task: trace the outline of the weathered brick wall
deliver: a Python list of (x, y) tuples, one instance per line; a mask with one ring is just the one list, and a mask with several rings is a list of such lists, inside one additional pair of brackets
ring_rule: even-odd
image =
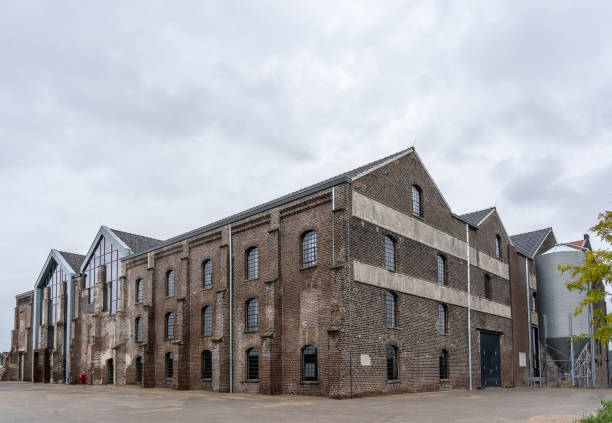
[(0, 380), (19, 380), (19, 373), (20, 355), (21, 353), (22, 377), (22, 381), (31, 381), (32, 370), (32, 353), (33, 319), (33, 293), (16, 297), (16, 306), (14, 310), (14, 328), (11, 332), (11, 348), (8, 355), (5, 359)]
[(451, 210), (420, 160), (415, 153), (411, 153), (355, 181), (352, 185), (356, 191), (412, 216), (412, 185), (417, 184), (422, 190), (422, 206), (423, 212), (422, 219), (425, 223), (465, 241), (465, 225), (458, 220), (451, 217)]

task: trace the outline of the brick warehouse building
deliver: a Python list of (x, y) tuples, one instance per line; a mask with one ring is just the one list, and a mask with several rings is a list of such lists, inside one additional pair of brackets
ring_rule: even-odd
[(337, 398), (395, 392), (411, 392), (470, 387), (470, 371), (473, 387), (522, 385), (528, 383), (538, 365), (538, 342), (530, 338), (538, 322), (530, 317), (530, 295), (537, 293), (537, 282), (528, 280), (521, 260), (527, 260), (528, 275), (533, 273), (531, 252), (525, 249), (531, 239), (522, 234), (512, 243), (495, 208), (459, 216), (453, 213), (412, 147), (401, 152), (217, 222), (164, 241), (101, 227), (85, 257), (52, 250), (33, 291), (18, 296), (11, 351), (4, 379), (62, 382), (70, 375), (86, 375), (88, 383), (140, 384), (144, 386), (223, 391), (325, 395)]

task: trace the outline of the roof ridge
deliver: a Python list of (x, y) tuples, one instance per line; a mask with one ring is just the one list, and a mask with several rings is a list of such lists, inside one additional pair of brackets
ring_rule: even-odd
[(156, 241), (165, 241), (160, 239), (149, 237), (151, 236), (142, 235), (134, 233), (121, 230), (113, 228), (109, 228), (110, 230), (114, 232), (119, 233), (135, 236), (136, 236), (149, 239)]
[[(170, 245), (192, 236), (202, 233), (254, 214), (262, 212), (285, 202), (289, 201), (293, 198), (308, 195), (342, 183), (350, 183), (354, 180), (374, 170), (377, 166), (410, 152), (416, 152), (413, 146), (345, 172), (332, 177), (293, 191), (289, 193), (268, 201), (259, 204), (216, 220), (210, 223), (164, 240), (149, 239), (162, 242), (158, 245), (130, 255), (130, 257)], [(116, 231), (115, 230), (108, 228), (112, 231)]]

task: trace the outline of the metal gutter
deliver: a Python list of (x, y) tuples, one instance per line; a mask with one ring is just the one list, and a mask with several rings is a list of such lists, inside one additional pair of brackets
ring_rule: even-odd
[(126, 260), (146, 254), (180, 242), (192, 237), (205, 233), (236, 222), (279, 206), (283, 205), (295, 200), (321, 191), (343, 183), (352, 183), (352, 179), (346, 176), (342, 176), (321, 184), (316, 185), (297, 192), (258, 206), (208, 225), (191, 231), (165, 241), (151, 248), (126, 256), (121, 260)]
[(532, 340), (531, 313), (531, 299), (529, 281), (528, 263), (528, 259), (529, 258), (525, 257), (525, 279), (526, 287), (527, 307), (528, 329), (529, 351), (529, 378), (530, 376), (529, 386), (531, 386), (533, 375), (533, 359)]

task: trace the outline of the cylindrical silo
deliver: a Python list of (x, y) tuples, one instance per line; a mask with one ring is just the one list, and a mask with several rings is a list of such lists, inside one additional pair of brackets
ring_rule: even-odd
[[(585, 294), (578, 291), (569, 291), (565, 283), (572, 279), (571, 272), (561, 273), (558, 268), (561, 265), (579, 265), (583, 263), (585, 255), (582, 250), (563, 245), (558, 245), (536, 257), (536, 265), (540, 322), (542, 335), (546, 333), (547, 351), (560, 368), (567, 373), (570, 369), (570, 335), (589, 334), (589, 310), (586, 306), (581, 314), (574, 316), (574, 312)], [(588, 342), (587, 338), (574, 341), (574, 357), (576, 358)], [(546, 328), (542, 327), (545, 321)]]

